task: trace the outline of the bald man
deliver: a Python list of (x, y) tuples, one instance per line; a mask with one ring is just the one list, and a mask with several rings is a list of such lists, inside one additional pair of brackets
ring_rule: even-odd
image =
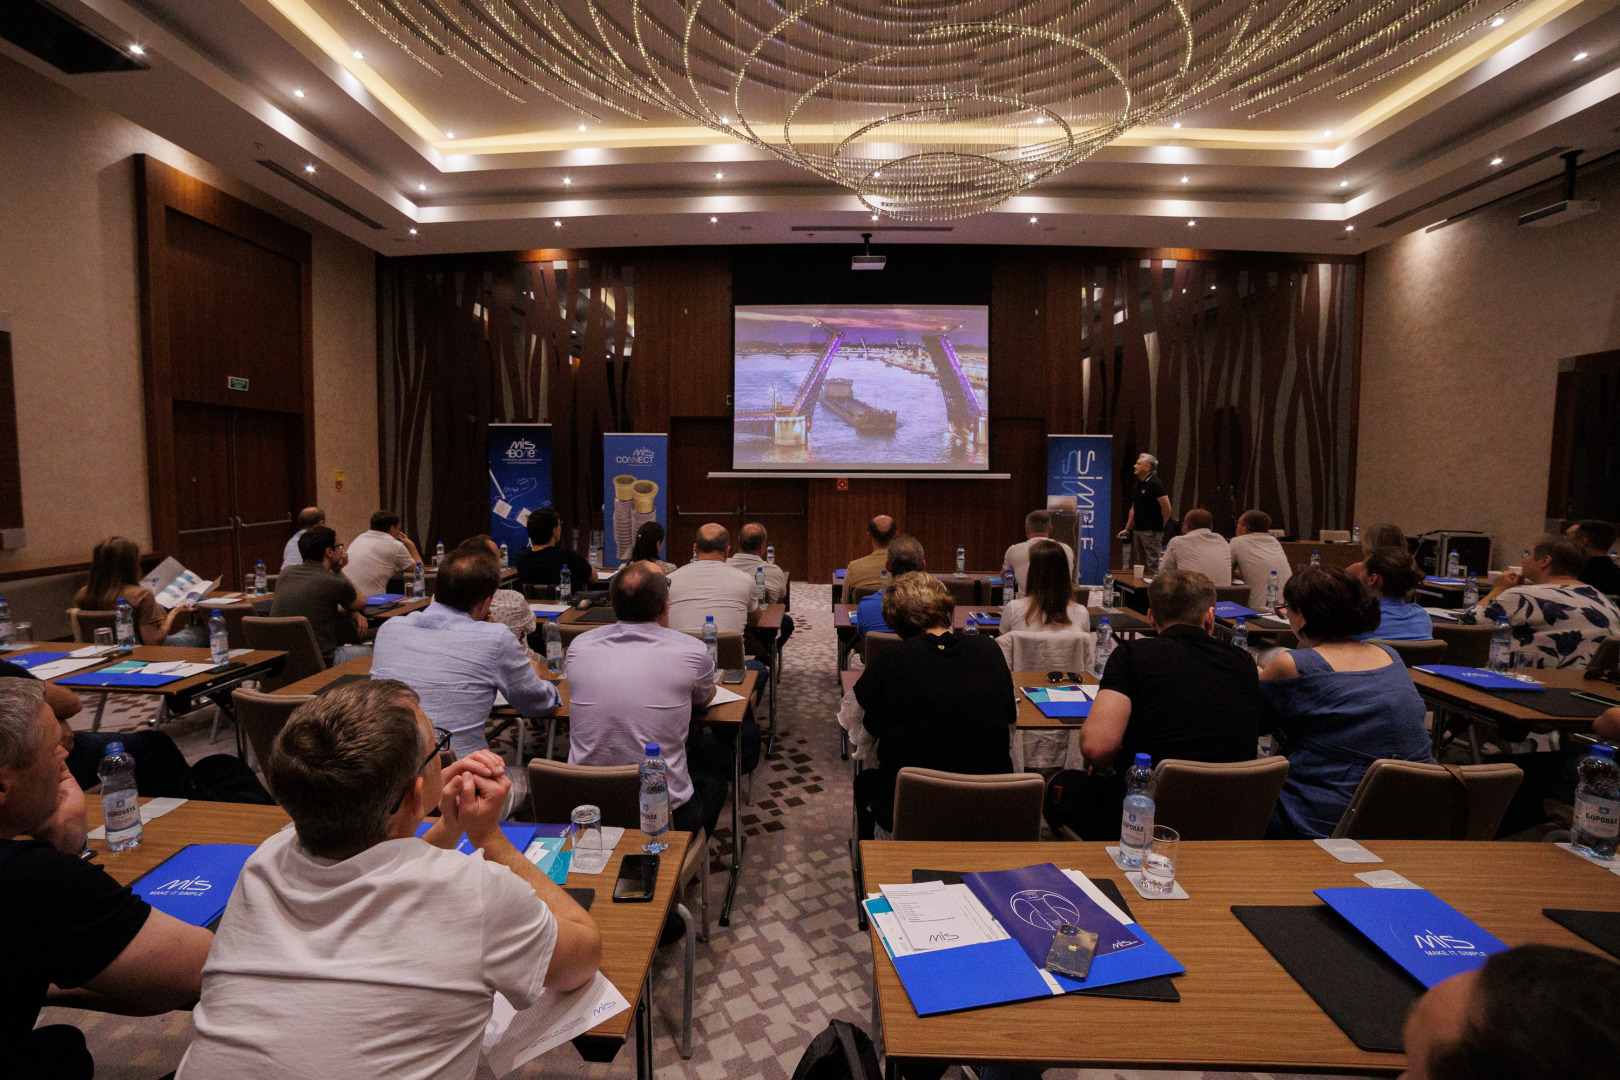
[(1192, 509), (1184, 517), (1181, 535), (1174, 537), (1164, 551), (1160, 564), (1160, 571), (1182, 570), (1200, 573), (1207, 577), (1218, 587), (1230, 586), (1232, 582), (1232, 554), (1228, 541), (1213, 530), (1213, 516), (1208, 510)]
[(720, 524), (710, 523), (699, 528), (696, 540), (696, 560), (678, 568), (669, 575), (669, 627), (684, 631), (702, 631), (706, 616), (713, 616), (719, 633), (740, 632), (757, 621), (759, 607), (753, 596), (753, 580), (749, 574), (726, 564), (730, 551), (730, 535)]
[(299, 540), (309, 529), (325, 524), (326, 520), (324, 510), (316, 505), (302, 509), (296, 520), (297, 530), (287, 543), (284, 550), (282, 569), (300, 564), (304, 561), (299, 547)]
[(872, 541), (873, 549), (871, 553), (851, 561), (847, 568), (843, 582), (846, 599), (851, 588), (860, 587), (868, 589), (877, 589), (881, 573), (886, 565), (889, 545), (897, 534), (895, 519), (887, 515), (878, 515), (868, 522), (868, 531)]

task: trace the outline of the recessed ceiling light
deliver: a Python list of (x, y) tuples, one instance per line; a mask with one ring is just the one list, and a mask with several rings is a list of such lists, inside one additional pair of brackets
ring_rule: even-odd
[(717, 171), (715, 175), (716, 180), (723, 179), (723, 172)]
[(1172, 124), (1173, 129), (1180, 129), (1182, 126), (1181, 122), (1177, 121)]
[(424, 183), (419, 183), (418, 188), (419, 192), (425, 192), (427, 189), (427, 185)]
[(1504, 25), (1506, 20), (1503, 16), (1497, 16), (1491, 21), (1490, 26), (1493, 28), (1498, 28)]
[(1323, 130), (1323, 137), (1331, 137), (1333, 134), (1332, 130)]
[(716, 216), (710, 216), (710, 223), (717, 223), (718, 219)]
[(554, 227), (561, 227), (563, 223), (559, 220), (554, 220)]
[(1044, 124), (1045, 120), (1045, 116), (1037, 116), (1034, 122), (1037, 124)]
[(313, 174), (316, 170), (316, 167), (311, 163), (307, 163), (304, 168), (305, 173)]
[(730, 126), (731, 121), (729, 116), (722, 116), (721, 119), (721, 124)]
[(1584, 60), (1588, 57), (1588, 53), (1583, 50), (1575, 54), (1572, 59), (1573, 62), (1579, 62)]
[(571, 185), (571, 177), (565, 176), (561, 182), (565, 185)]
[(301, 89), (294, 89), (294, 96), (300, 99), (306, 97), (305, 92)]
[(134, 55), (139, 56), (144, 55), (146, 50), (143, 46), (138, 43), (132, 43), (129, 47), (129, 52)]
[(1032, 181), (1035, 179), (1036, 174), (1032, 173), (1029, 173), (1025, 175), (1027, 180)]
[(1029, 220), (1030, 223), (1033, 224), (1037, 223), (1038, 217), (1032, 216)]
[(1180, 182), (1184, 184), (1189, 182), (1190, 179), (1189, 176), (1184, 175), (1180, 178)]
[(1344, 227), (1346, 232), (1353, 232), (1355, 228), (1353, 224), (1348, 224)]
[(1344, 188), (1348, 186), (1348, 180), (1341, 180), (1338, 185), (1340, 188)]
[(1188, 220), (1187, 224), (1189, 228), (1190, 227), (1196, 227), (1196, 220)]
[(1491, 166), (1498, 166), (1503, 163), (1503, 159), (1499, 156), (1492, 158), (1490, 162)]
[(578, 125), (578, 131), (583, 132), (587, 130), (587, 125), (582, 123)]
[(418, 235), (418, 230), (413, 227), (409, 229), (409, 235)]
[(359, 50), (354, 50), (352, 54), (354, 58), (359, 59), (363, 59), (364, 57), (363, 52)]
[(452, 131), (446, 131), (446, 138), (452, 140), (455, 138), (455, 133)]

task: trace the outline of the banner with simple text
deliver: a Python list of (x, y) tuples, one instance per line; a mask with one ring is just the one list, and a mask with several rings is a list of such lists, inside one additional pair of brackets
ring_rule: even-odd
[(1048, 440), (1047, 494), (1048, 508), (1073, 506), (1078, 516), (1079, 532), (1076, 547), (1076, 580), (1078, 584), (1099, 586), (1110, 564), (1112, 487), (1112, 437), (1103, 435), (1049, 435)]

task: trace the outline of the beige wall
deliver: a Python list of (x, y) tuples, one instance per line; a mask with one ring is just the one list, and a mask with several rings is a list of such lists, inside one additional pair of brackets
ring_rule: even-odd
[(1603, 201), (1601, 213), (1546, 229), (1517, 227), (1516, 216), (1558, 200), (1559, 191), (1547, 187), (1433, 233), (1418, 232), (1369, 252), (1367, 260), (1355, 518), (1361, 525), (1393, 521), (1411, 533), (1438, 528), (1478, 529), (1494, 537), (1494, 566), (1517, 564), (1523, 547), (1543, 530), (1557, 368), (1559, 358), (1620, 348), (1620, 168), (1609, 167), (1581, 179), (1578, 197)]
[[(0, 552), (0, 566), (85, 559), (97, 538), (117, 532), (150, 544), (136, 263), (134, 154), (145, 153), (290, 221), (313, 234), (314, 346), (318, 496), (340, 535), (361, 532), (378, 500), (374, 267), (372, 252), (248, 187), (172, 144), (5, 58), (0, 59), (0, 221), (0, 311), (11, 316), (27, 547)], [(333, 492), (333, 472), (347, 473), (342, 494)]]

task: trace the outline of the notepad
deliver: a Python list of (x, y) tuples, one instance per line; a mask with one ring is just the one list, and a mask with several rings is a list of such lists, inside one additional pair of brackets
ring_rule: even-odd
[(1539, 691), (1547, 689), (1540, 683), (1523, 681), (1504, 674), (1474, 667), (1451, 665), (1419, 665), (1415, 669), (1487, 690)]
[(529, 1009), (518, 1011), (500, 992), (495, 994), (490, 1018), (483, 1034), (481, 1052), (483, 1062), (498, 1080), (525, 1063), (629, 1009), (630, 1005), (614, 985), (599, 972), (585, 985), (567, 993), (545, 988)]

